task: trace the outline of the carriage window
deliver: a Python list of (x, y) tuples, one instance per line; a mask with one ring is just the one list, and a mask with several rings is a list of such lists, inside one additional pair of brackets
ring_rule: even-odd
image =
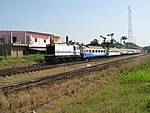
[(104, 52), (105, 54), (105, 49)]
[(91, 50), (89, 50), (89, 53), (91, 53)]
[(96, 52), (97, 54), (97, 49)]
[(94, 50), (92, 50), (92, 53), (94, 53)]
[(97, 51), (100, 53), (100, 50)]
[(88, 50), (85, 51), (88, 53)]

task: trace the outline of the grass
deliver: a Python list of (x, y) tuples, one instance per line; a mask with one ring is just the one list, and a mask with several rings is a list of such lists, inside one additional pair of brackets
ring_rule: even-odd
[(9, 67), (7, 68), (11, 67), (16, 66), (14, 67), (19, 66), (23, 66), (29, 64), (33, 64), (41, 61), (44, 60), (44, 55), (40, 54), (33, 54), (29, 55), (24, 55), (23, 57), (15, 58), (17, 57), (8, 56), (7, 60), (4, 56), (0, 56), (0, 68), (6, 68)]
[(76, 104), (72, 106), (67, 108), (68, 109), (63, 111), (66, 113), (136, 113), (146, 113), (150, 112), (150, 66), (150, 58), (148, 58), (144, 61), (141, 61), (138, 65), (134, 66), (132, 65), (125, 69), (127, 69), (128, 70), (124, 70), (123, 73), (119, 73), (118, 77), (111, 82), (107, 86), (102, 89), (104, 90), (99, 90), (92, 95), (81, 103), (82, 104)]
[[(51, 85), (47, 85), (23, 91), (14, 92), (7, 95), (0, 94), (0, 108), (4, 113), (8, 112), (15, 113), (23, 111), (28, 113), (30, 110), (34, 110), (38, 113), (136, 113), (146, 113), (150, 112), (150, 89), (149, 76), (150, 64), (150, 56), (138, 58), (127, 64), (121, 65), (118, 67), (113, 66), (109, 69), (98, 72), (89, 73), (88, 76), (73, 78), (74, 79), (63, 80), (55, 84)], [(60, 98), (43, 105), (37, 107), (37, 105), (46, 101), (47, 100), (51, 100), (56, 96), (62, 94), (68, 90), (68, 94)], [(82, 88), (77, 91), (73, 91), (78, 87), (86, 84), (90, 84)]]
[(44, 60), (44, 55), (40, 54), (34, 54), (30, 55), (25, 55), (22, 57), (20, 57), (20, 60), (23, 61), (28, 61), (39, 62), (43, 60)]

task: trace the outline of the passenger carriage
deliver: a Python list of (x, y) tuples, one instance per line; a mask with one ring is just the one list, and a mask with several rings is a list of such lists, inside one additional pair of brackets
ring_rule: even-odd
[(130, 54), (134, 54), (134, 49), (127, 49), (129, 55)]
[(126, 49), (120, 49), (120, 54), (123, 55), (127, 55), (128, 54), (128, 50)]
[(110, 48), (108, 54), (108, 56), (112, 56), (121, 55), (120, 49), (116, 48)]
[(80, 49), (81, 54), (81, 58), (88, 58), (97, 57), (106, 56), (106, 50), (104, 48), (96, 46), (82, 46)]
[(141, 51), (140, 49), (134, 49), (134, 54), (138, 54), (142, 52)]

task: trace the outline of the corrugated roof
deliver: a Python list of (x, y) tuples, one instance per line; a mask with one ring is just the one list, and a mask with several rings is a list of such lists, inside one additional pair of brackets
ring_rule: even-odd
[(24, 32), (32, 33), (41, 34), (53, 36), (59, 38), (61, 37), (58, 35), (46, 33), (39, 32), (31, 31), (26, 31)]

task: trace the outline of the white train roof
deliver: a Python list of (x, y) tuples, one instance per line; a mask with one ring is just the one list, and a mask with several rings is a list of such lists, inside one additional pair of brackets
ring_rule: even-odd
[(99, 46), (83, 46), (84, 48), (97, 49), (105, 49), (103, 47)]

